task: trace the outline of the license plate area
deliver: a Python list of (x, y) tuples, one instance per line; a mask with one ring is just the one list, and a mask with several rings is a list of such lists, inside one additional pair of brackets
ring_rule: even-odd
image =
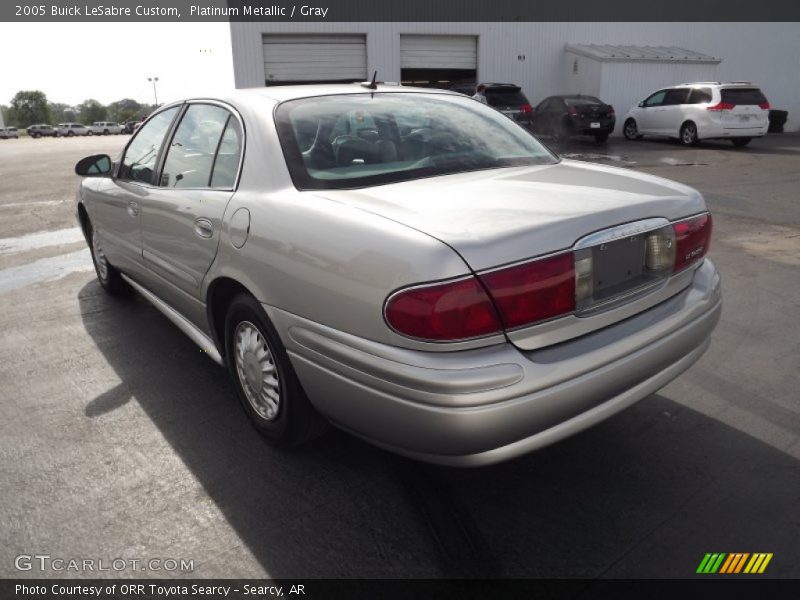
[(590, 128), (600, 128), (601, 124), (598, 122), (591, 122), (590, 124)]
[[(634, 223), (622, 229), (623, 235), (617, 235), (619, 231), (605, 239), (587, 240), (587, 244), (578, 246), (575, 251), (576, 279), (576, 314), (580, 316), (613, 308), (659, 288), (665, 283), (671, 271), (671, 259), (667, 258), (665, 264), (659, 263), (657, 253), (666, 251), (664, 243), (670, 243), (668, 239), (659, 238), (664, 228), (652, 229), (646, 226), (644, 231)], [(651, 226), (662, 221), (659, 219), (646, 223)]]

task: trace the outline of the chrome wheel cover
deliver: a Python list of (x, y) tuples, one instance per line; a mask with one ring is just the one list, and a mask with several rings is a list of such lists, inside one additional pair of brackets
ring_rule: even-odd
[(257, 414), (264, 419), (270, 421), (274, 420), (278, 415), (281, 397), (280, 383), (278, 379), (278, 374), (273, 355), (264, 337), (256, 326), (248, 321), (242, 321), (237, 326), (234, 333), (234, 350), (236, 370), (239, 382), (250, 405)]
[(626, 135), (626, 137), (632, 138), (636, 136), (638, 131), (635, 122), (629, 121), (625, 126), (624, 132)]
[(108, 277), (108, 263), (99, 242), (99, 238), (96, 229), (92, 229), (92, 249), (98, 274), (102, 281), (106, 281)]

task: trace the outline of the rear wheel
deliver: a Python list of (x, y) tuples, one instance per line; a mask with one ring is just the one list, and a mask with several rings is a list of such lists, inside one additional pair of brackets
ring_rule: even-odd
[(103, 132), (103, 135), (107, 135), (109, 134), (109, 130), (105, 129)]
[(731, 141), (734, 147), (742, 147), (746, 146), (750, 142), (752, 138), (732, 138)]
[(642, 135), (638, 133), (638, 128), (637, 124), (635, 120), (630, 117), (625, 123), (623, 129), (623, 134), (626, 139), (631, 140), (638, 140), (642, 139)]
[(88, 230), (91, 254), (98, 280), (105, 291), (112, 295), (120, 295), (128, 292), (130, 288), (122, 278), (119, 271), (108, 262), (102, 247), (100, 239), (97, 231), (89, 222)]
[(74, 136), (74, 132), (73, 131), (69, 131), (67, 135), (69, 137), (70, 137)]
[(699, 140), (696, 126), (693, 122), (689, 121), (682, 125), (680, 132), (680, 140), (683, 145), (688, 146), (694, 146), (698, 144)]
[(279, 336), (258, 302), (248, 294), (239, 294), (231, 303), (228, 309), (225, 324), (226, 351), (228, 367), (241, 404), (253, 424), (269, 443), (283, 447), (295, 446), (319, 436), (327, 429), (328, 424), (315, 410), (305, 395)]

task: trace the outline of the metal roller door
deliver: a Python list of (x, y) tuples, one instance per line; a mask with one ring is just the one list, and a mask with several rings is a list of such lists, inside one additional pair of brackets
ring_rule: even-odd
[(313, 35), (271, 34), (263, 36), (263, 52), (266, 85), (315, 82), (339, 82), (362, 81), (366, 79), (366, 35)]
[(470, 80), (474, 81), (477, 73), (477, 37), (465, 35), (400, 35), (401, 80), (406, 84), (439, 87), (445, 87), (456, 81)]

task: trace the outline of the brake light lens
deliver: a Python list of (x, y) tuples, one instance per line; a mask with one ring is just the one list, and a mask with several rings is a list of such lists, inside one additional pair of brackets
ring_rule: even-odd
[(573, 252), (567, 252), (562, 254), (479, 275), (495, 303), (504, 327), (510, 329), (561, 316), (575, 311), (575, 266)]
[(533, 111), (532, 107), (530, 104), (526, 103), (521, 106), (521, 111), (524, 113), (532, 113)]
[(568, 115), (572, 116), (576, 116), (578, 114), (576, 108), (574, 107), (569, 107), (567, 113), (568, 111)]
[(731, 103), (725, 102), (721, 102), (715, 105), (707, 107), (707, 111), (719, 111), (730, 110), (734, 109), (736, 105)]
[(703, 258), (709, 250), (712, 230), (712, 219), (710, 214), (706, 214), (684, 220), (673, 224), (673, 229), (675, 233), (675, 259), (673, 272), (678, 272), (694, 264)]
[(615, 111), (613, 107), (614, 106), (609, 106), (609, 116), (611, 117), (615, 117)]
[(766, 101), (759, 104), (760, 109), (765, 110), (769, 110), (770, 108), (770, 103)]
[(474, 276), (467, 279), (406, 289), (395, 294), (388, 299), (384, 312), (387, 323), (396, 331), (409, 337), (435, 341), (451, 341), (472, 338), (500, 332), (502, 328), (498, 316), (492, 303), (479, 281)]

